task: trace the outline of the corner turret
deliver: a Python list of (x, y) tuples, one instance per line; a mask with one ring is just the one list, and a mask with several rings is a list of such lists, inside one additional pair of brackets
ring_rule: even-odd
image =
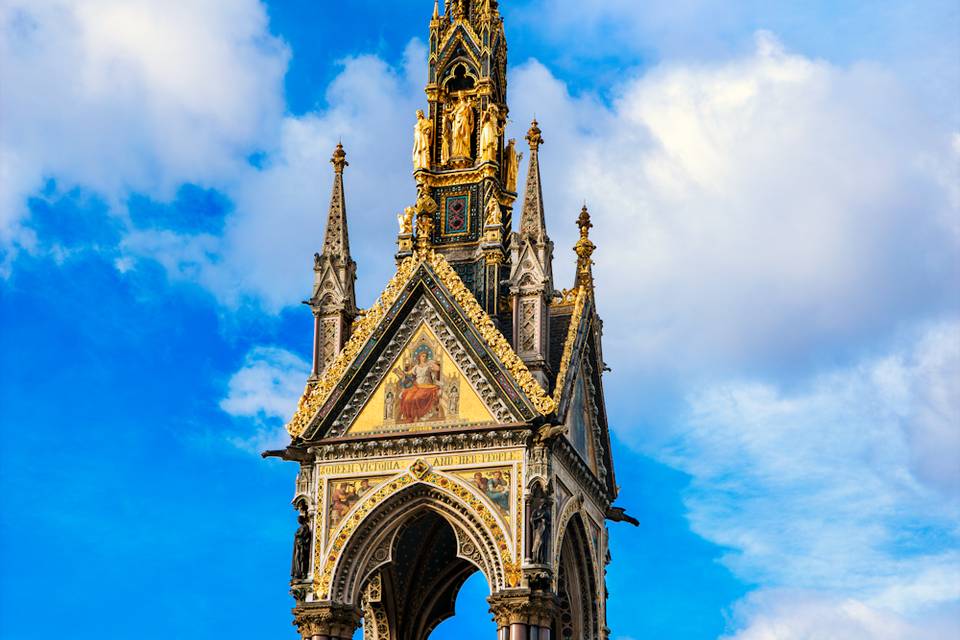
[(343, 171), (348, 164), (343, 146), (339, 142), (331, 159), (334, 169), (334, 179), (322, 251), (314, 255), (314, 284), (311, 299), (305, 302), (311, 307), (315, 320), (312, 377), (316, 378), (343, 347), (349, 337), (351, 324), (358, 314), (355, 293), (356, 265), (351, 256), (350, 252), (343, 181)]

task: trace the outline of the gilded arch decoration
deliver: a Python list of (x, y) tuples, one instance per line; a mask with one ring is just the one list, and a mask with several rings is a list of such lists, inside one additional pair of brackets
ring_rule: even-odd
[[(458, 535), (468, 539), (460, 541), (460, 554), (483, 570), (493, 590), (518, 586), (520, 580), (519, 543), (511, 534), (504, 517), (496, 512), (476, 491), (454, 475), (433, 470), (422, 460), (418, 460), (408, 471), (385, 482), (370, 493), (343, 519), (327, 545), (315, 544), (314, 592), (319, 599), (357, 603), (361, 580), (374, 569), (390, 560), (388, 552), (377, 555), (375, 551), (384, 549), (380, 544), (395, 533), (395, 528), (411, 513), (426, 508), (436, 511), (450, 523)], [(322, 521), (318, 513), (317, 530), (322, 530)]]

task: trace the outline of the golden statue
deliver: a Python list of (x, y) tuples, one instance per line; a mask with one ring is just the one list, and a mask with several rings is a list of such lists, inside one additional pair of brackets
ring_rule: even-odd
[(487, 203), (486, 212), (485, 226), (502, 226), (502, 213), (501, 208), (495, 197), (491, 196)]
[(515, 139), (510, 139), (506, 148), (506, 157), (505, 186), (506, 190), (510, 192), (516, 193), (518, 184), (518, 177), (519, 165), (524, 154), (516, 152), (516, 143)]
[(415, 212), (415, 207), (406, 207), (403, 213), (397, 216), (400, 228), (400, 233), (403, 235), (409, 235), (413, 233), (413, 227)]
[(417, 110), (417, 120), (414, 129), (414, 136), (415, 140), (412, 157), (415, 170), (420, 169), (430, 169), (431, 150), (433, 138), (433, 123), (425, 117), (423, 110)]
[(479, 151), (481, 161), (497, 161), (497, 154), (500, 134), (503, 132), (499, 120), (499, 109), (495, 104), (491, 104), (483, 115), (482, 119)]
[(442, 118), (441, 141), (441, 164), (447, 164), (451, 158), (452, 132), (454, 117), (452, 105), (447, 104), (444, 109)]
[(462, 96), (453, 108), (453, 120), (451, 136), (451, 158), (471, 158), (471, 144), (474, 126), (474, 114), (470, 99)]

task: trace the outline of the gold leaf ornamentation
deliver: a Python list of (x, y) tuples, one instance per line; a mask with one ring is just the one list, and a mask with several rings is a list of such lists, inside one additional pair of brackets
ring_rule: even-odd
[[(497, 518), (489, 507), (469, 489), (452, 478), (427, 469), (419, 479), (411, 474), (420, 472), (428, 465), (419, 459), (413, 468), (422, 463), (423, 467), (414, 469), (386, 483), (372, 494), (341, 524), (328, 548), (325, 559), (318, 544), (315, 548), (315, 566), (324, 568), (315, 572), (314, 591), (321, 600), (329, 599), (334, 570), (341, 553), (357, 529), (366, 517), (381, 504), (401, 489), (417, 481), (432, 485), (453, 494), (479, 518), (491, 533), (504, 567), (504, 576), (509, 587), (519, 586), (521, 576), (520, 563), (511, 559), (510, 546)], [(516, 520), (521, 519), (519, 512)]]
[(588, 288), (582, 286), (576, 288), (576, 297), (566, 339), (555, 386), (553, 400), (559, 406), (574, 345), (589, 292)]
[(363, 315), (358, 317), (353, 327), (350, 339), (318, 380), (308, 382), (295, 414), (287, 425), (287, 431), (293, 437), (298, 437), (304, 433), (319, 410), (330, 396), (336, 383), (342, 378), (349, 365), (357, 356), (385, 314), (396, 301), (406, 283), (415, 272), (421, 261), (416, 254), (404, 260), (376, 303)]
[(536, 380), (488, 315), (482, 308), (474, 296), (466, 287), (446, 260), (441, 254), (433, 252), (428, 256), (429, 262), (440, 279), (477, 329), (490, 349), (498, 358), (541, 415), (548, 415), (556, 410), (556, 403)]

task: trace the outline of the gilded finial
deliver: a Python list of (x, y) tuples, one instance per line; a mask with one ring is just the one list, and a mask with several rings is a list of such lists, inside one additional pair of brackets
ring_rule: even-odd
[(526, 137), (531, 149), (536, 149), (543, 143), (542, 132), (538, 125), (537, 121), (534, 117), (530, 128)]
[(592, 268), (593, 263), (591, 258), (597, 246), (589, 239), (589, 231), (593, 226), (588, 208), (584, 205), (578, 218), (577, 223), (580, 230), (580, 238), (575, 245), (574, 249), (578, 257), (577, 268), (577, 286), (592, 287), (593, 283)]
[(435, 21), (439, 20), (439, 0), (435, 0), (435, 2), (433, 14), (432, 19)]
[(332, 155), (331, 162), (334, 166), (336, 174), (343, 173), (344, 168), (350, 164), (346, 160), (346, 155), (342, 143), (338, 142), (337, 146)]

